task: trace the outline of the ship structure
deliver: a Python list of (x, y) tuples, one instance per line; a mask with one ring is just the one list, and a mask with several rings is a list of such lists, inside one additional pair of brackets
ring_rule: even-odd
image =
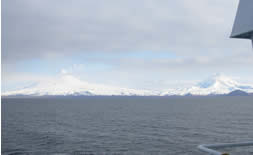
[(240, 0), (236, 16), (234, 24), (232, 31), (231, 38), (248, 39), (250, 39), (252, 42), (252, 47), (253, 45), (253, 0)]

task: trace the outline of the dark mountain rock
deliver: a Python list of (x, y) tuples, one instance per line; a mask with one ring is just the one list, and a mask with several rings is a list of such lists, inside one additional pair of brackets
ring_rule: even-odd
[(235, 90), (226, 95), (229, 96), (249, 96), (249, 94), (248, 93), (241, 90)]

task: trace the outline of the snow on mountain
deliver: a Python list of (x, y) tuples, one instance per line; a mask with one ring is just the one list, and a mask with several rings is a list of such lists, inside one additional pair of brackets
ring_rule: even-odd
[(215, 74), (215, 75), (210, 77), (203, 81), (196, 84), (196, 85), (189, 88), (185, 88), (181, 89), (170, 90), (162, 94), (165, 95), (185, 95), (189, 94), (196, 95), (212, 95), (227, 94), (233, 91), (238, 90), (244, 91), (250, 93), (252, 93), (253, 91), (253, 85), (250, 85), (242, 84), (226, 76), (219, 74)]
[(253, 93), (253, 85), (248, 85), (242, 84), (230, 78), (223, 75), (217, 74), (201, 82), (200, 82), (193, 86), (188, 88), (169, 89), (164, 92), (160, 92), (144, 90), (140, 90), (110, 86), (99, 84), (92, 84), (81, 80), (71, 75), (67, 74), (62, 74), (60, 77), (46, 81), (39, 82), (28, 87), (19, 90), (6, 92), (2, 93), (3, 96), (28, 95), (31, 96), (59, 95), (63, 96), (72, 95), (77, 95), (75, 96), (82, 95), (124, 95), (128, 96), (132, 95), (143, 96), (154, 95), (161, 96), (184, 95), (214, 95), (227, 94), (233, 91), (238, 90), (243, 91), (249, 93)]
[(6, 92), (2, 94), (3, 96), (22, 95), (36, 96), (55, 95), (65, 95), (63, 96), (72, 95), (138, 95), (142, 96), (147, 95), (151, 95), (156, 94), (155, 92), (151, 92), (146, 90), (138, 90), (125, 88), (113, 87), (104, 85), (96, 84), (92, 84), (81, 80), (71, 75), (67, 74), (63, 74), (58, 78), (47, 81), (40, 82), (30, 87), (27, 87), (23, 89), (15, 91), (12, 91)]

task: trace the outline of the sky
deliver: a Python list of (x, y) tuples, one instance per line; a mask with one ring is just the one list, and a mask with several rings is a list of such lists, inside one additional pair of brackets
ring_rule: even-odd
[(65, 0), (2, 0), (2, 50), (1, 54), (2, 64), (2, 91), (19, 89), (36, 82), (65, 74), (70, 74), (82, 80), (94, 83), (104, 84), (122, 87), (155, 90), (165, 90), (169, 88), (192, 84), (216, 73), (221, 73), (246, 82), (253, 83), (253, 55), (251, 42), (246, 40), (229, 39), (231, 32), (239, 0), (178, 0), (174, 1), (162, 0), (91, 0), (77, 0), (73, 1)]

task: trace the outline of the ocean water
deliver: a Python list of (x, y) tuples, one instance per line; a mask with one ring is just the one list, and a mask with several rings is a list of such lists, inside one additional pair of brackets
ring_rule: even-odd
[[(121, 155), (121, 154), (128, 155), (164, 154), (171, 155), (202, 155), (206, 154), (197, 150), (197, 145), (201, 144), (248, 141), (253, 141), (253, 97), (62, 97), (54, 98), (16, 98), (2, 99), (2, 154), (6, 154), (19, 155), (23, 154), (54, 155), (67, 155), (72, 154), (77, 155), (81, 154), (98, 155), (108, 154)], [(245, 147), (234, 149), (226, 149), (226, 151), (232, 151), (236, 154), (253, 154), (253, 147)]]

